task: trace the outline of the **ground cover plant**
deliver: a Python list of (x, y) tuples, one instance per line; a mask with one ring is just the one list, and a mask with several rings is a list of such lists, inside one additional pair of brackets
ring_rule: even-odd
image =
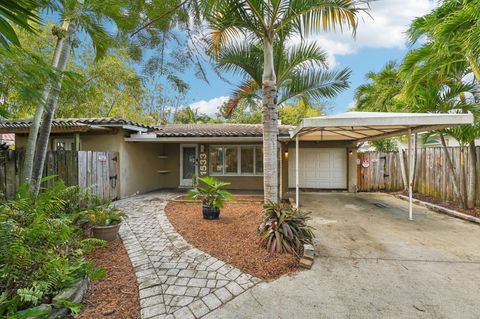
[[(0, 317), (17, 318), (45, 317), (45, 311), (34, 307), (44, 303), (51, 303), (53, 297), (81, 278), (88, 277), (94, 280), (105, 275), (102, 269), (95, 268), (91, 262), (85, 260), (84, 254), (105, 243), (104, 242), (86, 237), (83, 231), (72, 223), (75, 216), (88, 202), (87, 196), (77, 187), (67, 187), (62, 181), (58, 181), (37, 196), (33, 195), (28, 189), (27, 185), (22, 186), (15, 199), (0, 204)], [(78, 305), (69, 305), (78, 312)]]

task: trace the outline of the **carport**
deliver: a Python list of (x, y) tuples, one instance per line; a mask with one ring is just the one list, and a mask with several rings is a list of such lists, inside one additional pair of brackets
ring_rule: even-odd
[(299, 155), (299, 149), (300, 141), (332, 142), (337, 141), (347, 141), (360, 143), (373, 140), (397, 136), (408, 135), (408, 147), (407, 151), (408, 163), (409, 214), (409, 219), (413, 221), (413, 207), (412, 202), (413, 184), (414, 156), (415, 134), (418, 133), (447, 128), (455, 126), (473, 124), (474, 119), (472, 114), (445, 114), (423, 113), (397, 113), (375, 112), (349, 112), (336, 115), (306, 118), (291, 132), (291, 138), (295, 138), (295, 191), (296, 195), (295, 202), (297, 209), (299, 206), (299, 164), (300, 160)]

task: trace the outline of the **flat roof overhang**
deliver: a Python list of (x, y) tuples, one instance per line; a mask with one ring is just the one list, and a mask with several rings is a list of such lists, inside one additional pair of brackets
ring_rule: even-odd
[(474, 118), (472, 114), (447, 114), (425, 113), (397, 113), (375, 112), (346, 112), (338, 115), (306, 118), (291, 132), (291, 138), (298, 136), (300, 141), (353, 141), (360, 142), (408, 134), (409, 132), (416, 133), (462, 125), (473, 124)]

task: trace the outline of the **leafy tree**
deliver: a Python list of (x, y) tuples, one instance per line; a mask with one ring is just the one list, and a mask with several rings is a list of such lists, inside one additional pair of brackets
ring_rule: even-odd
[(199, 113), (198, 109), (195, 109), (189, 106), (185, 106), (185, 107), (178, 109), (173, 115), (173, 123), (188, 124), (192, 123), (193, 124), (203, 123), (207, 123), (211, 121), (211, 119), (208, 115), (200, 113)]
[(207, 22), (212, 31), (208, 40), (210, 45), (210, 52), (218, 58), (223, 49), (236, 41), (242, 40), (263, 46), (262, 86), (264, 168), (264, 195), (266, 201), (278, 202), (278, 158), (277, 153), (278, 143), (277, 80), (275, 65), (274, 45), (277, 40), (283, 38), (287, 39), (296, 36), (304, 37), (313, 32), (332, 29), (346, 26), (355, 30), (357, 24), (356, 17), (359, 12), (366, 10), (363, 1), (349, 0), (274, 0), (270, 1), (258, 0), (239, 1), (235, 0), (202, 0), (203, 11)]
[(259, 101), (256, 101), (257, 103), (242, 99), (238, 101), (238, 105), (232, 110), (230, 107), (228, 102), (224, 103), (219, 109), (219, 111), (217, 114), (217, 119), (222, 122), (234, 123), (247, 124), (258, 124), (262, 123), (262, 114), (261, 107)]
[(297, 125), (301, 122), (303, 118), (314, 117), (324, 115), (323, 109), (321, 107), (317, 107), (310, 104), (303, 100), (299, 100), (296, 104), (288, 104), (280, 108), (279, 109), (279, 115), (282, 124), (289, 125)]

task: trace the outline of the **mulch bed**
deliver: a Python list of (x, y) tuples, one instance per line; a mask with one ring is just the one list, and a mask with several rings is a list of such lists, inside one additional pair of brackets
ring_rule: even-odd
[[(466, 214), (476, 217), (480, 217), (480, 208), (478, 207), (477, 207), (473, 209), (465, 209), (461, 207), (458, 203), (449, 201), (443, 201), (434, 197), (422, 194), (417, 193), (413, 193), (413, 198), (426, 202), (441, 206), (450, 209)], [(408, 192), (400, 192), (396, 194), (401, 194), (405, 196), (408, 196)]]
[(203, 220), (201, 204), (197, 203), (191, 203), (169, 202), (166, 207), (165, 211), (171, 223), (182, 236), (190, 243), (201, 250), (250, 274), (265, 280), (273, 279), (285, 274), (291, 273), (298, 270), (298, 262), (292, 255), (280, 254), (269, 255), (263, 248), (258, 245), (258, 238), (256, 234), (256, 230), (262, 219), (262, 205), (258, 203), (227, 203), (221, 212), (219, 220)]
[[(230, 200), (231, 202), (238, 201), (245, 202), (243, 201), (263, 202), (264, 198), (262, 195), (233, 195), (231, 199)], [(193, 200), (189, 199), (187, 195), (181, 195), (176, 197), (172, 200), (179, 200), (183, 201), (187, 200), (191, 201)]]
[(88, 290), (83, 302), (85, 307), (77, 318), (84, 319), (100, 318), (131, 319), (140, 318), (140, 309), (136, 279), (133, 268), (122, 242), (118, 240), (106, 247), (97, 249), (88, 255), (87, 259), (92, 260), (96, 267), (102, 267), (106, 272), (106, 277), (101, 280), (91, 282)]

